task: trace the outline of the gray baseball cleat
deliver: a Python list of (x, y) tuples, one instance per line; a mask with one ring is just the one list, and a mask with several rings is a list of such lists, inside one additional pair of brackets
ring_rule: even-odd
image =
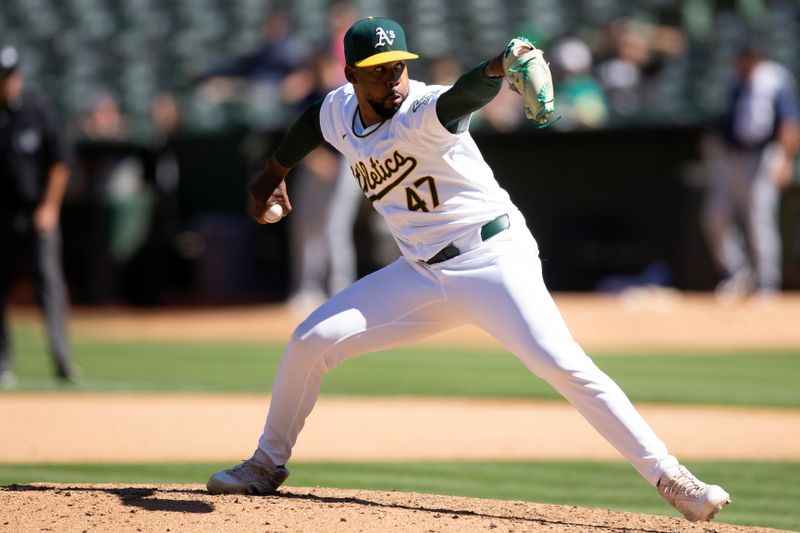
[(708, 521), (727, 504), (731, 502), (729, 494), (718, 485), (709, 485), (700, 481), (683, 466), (679, 465), (669, 469), (663, 473), (657, 484), (658, 493), (688, 520), (693, 522), (700, 521)]
[(214, 474), (207, 483), (207, 490), (211, 495), (224, 494), (266, 495), (274, 493), (290, 474), (284, 465), (276, 466), (261, 449), (256, 449), (252, 458), (244, 461), (240, 464), (231, 468)]

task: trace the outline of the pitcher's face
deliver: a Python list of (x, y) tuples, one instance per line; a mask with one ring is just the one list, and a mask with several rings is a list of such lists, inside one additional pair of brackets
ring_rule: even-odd
[[(368, 67), (346, 67), (346, 77), (352, 84), (360, 105), (365, 102), (374, 113), (383, 119), (389, 119), (397, 112), (409, 94), (409, 81), (408, 72), (405, 61), (397, 61)], [(362, 107), (362, 117), (364, 111)]]

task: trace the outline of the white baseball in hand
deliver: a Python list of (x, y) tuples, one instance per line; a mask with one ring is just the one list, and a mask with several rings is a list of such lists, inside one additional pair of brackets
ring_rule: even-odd
[(278, 221), (283, 217), (284, 213), (283, 207), (279, 204), (273, 204), (261, 217), (261, 221), (268, 223), (274, 223)]

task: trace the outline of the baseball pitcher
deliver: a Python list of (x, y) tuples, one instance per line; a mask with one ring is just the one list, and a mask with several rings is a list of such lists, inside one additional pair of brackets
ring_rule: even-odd
[(349, 358), (418, 339), (468, 322), (488, 331), (532, 372), (553, 386), (689, 521), (708, 520), (730, 500), (723, 488), (699, 481), (673, 457), (616, 384), (596, 366), (573, 339), (543, 281), (537, 245), (522, 215), (496, 181), (467, 130), (470, 116), (495, 96), (505, 78), (523, 98), (527, 117), (544, 126), (555, 109), (550, 73), (541, 51), (524, 39), (513, 39), (502, 53), (464, 74), (452, 87), (432, 86), (409, 79), (408, 62), (419, 56), (408, 52), (403, 28), (391, 19), (372, 17), (356, 22), (344, 36), (347, 84), (334, 90), (304, 112), (250, 188), (252, 215), (262, 223), (276, 220), (275, 211), (290, 214), (292, 207), (283, 181), (290, 168), (324, 140), (345, 155), (357, 186), (385, 219), (403, 255), (399, 260), (351, 285), (315, 310), (293, 333), (278, 370), (264, 431), (252, 458), (212, 476), (206, 486), (211, 494), (266, 494), (274, 492), (290, 473), (285, 467), (300, 432), (317, 399), (324, 374)]

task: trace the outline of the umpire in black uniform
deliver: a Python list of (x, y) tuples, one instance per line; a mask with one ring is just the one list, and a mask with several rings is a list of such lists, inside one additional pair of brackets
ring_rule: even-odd
[(53, 115), (44, 103), (32, 93), (23, 90), (23, 76), (19, 69), (19, 54), (15, 48), (7, 46), (0, 49), (0, 388), (11, 388), (17, 383), (11, 364), (11, 353), (6, 316), (8, 292), (16, 258), (24, 259), (32, 269), (37, 291), (37, 299), (43, 311), (57, 378), (69, 382), (75, 379), (67, 333), (68, 303), (61, 262), (60, 210), (69, 174), (66, 158), (65, 141)]

